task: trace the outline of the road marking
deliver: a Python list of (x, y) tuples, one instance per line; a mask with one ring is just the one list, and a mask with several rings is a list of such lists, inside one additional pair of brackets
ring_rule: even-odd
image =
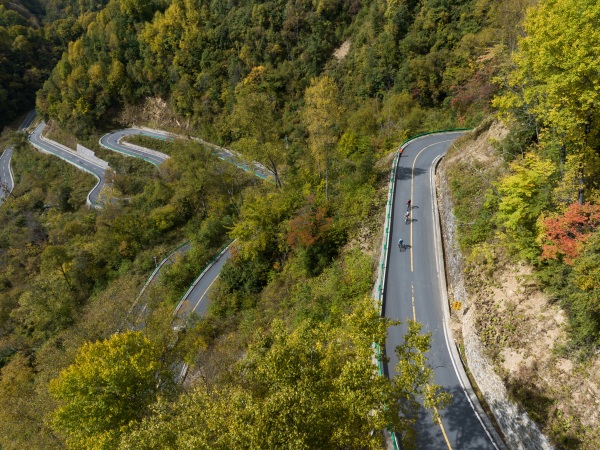
[(437, 408), (434, 407), (434, 410), (438, 418), (438, 420), (437, 421), (440, 427), (444, 438), (446, 443), (449, 450), (452, 450), (452, 446), (451, 445), (448, 437), (443, 426), (442, 422), (441, 417), (437, 409)]
[[(448, 140), (442, 141), (431, 144), (425, 147), (418, 152), (413, 162), (411, 173), (411, 193), (410, 191), (411, 206), (414, 202), (414, 173), (417, 160), (420, 155), (426, 150), (431, 147), (448, 142), (454, 141), (454, 139), (450, 139)], [(410, 212), (410, 232), (409, 236), (410, 246), (410, 250), (411, 272), (414, 272), (413, 255), (412, 238), (413, 234), (412, 211), (412, 206)]]
[(220, 271), (203, 293), (200, 298), (196, 305), (192, 310), (190, 313), (193, 313), (200, 304), (202, 301), (202, 300), (208, 291), (219, 277), (220, 275)]
[[(451, 350), (451, 344), (449, 338), (449, 331), (447, 325), (447, 321), (443, 320), (444, 337), (449, 353), (449, 357), (458, 380), (468, 402), (487, 436), (496, 450), (500, 450), (472, 401), (465, 384), (459, 373), (458, 367)], [(435, 168), (437, 163), (442, 156), (440, 155), (434, 159), (430, 168), (430, 182), (432, 187), (436, 185), (434, 183), (435, 173)], [(439, 250), (439, 243), (441, 242), (441, 238), (438, 234), (438, 227), (434, 225), (434, 231), (435, 237), (434, 242), (436, 249), (436, 255), (441, 254)], [(438, 272), (445, 270), (442, 261), (438, 258), (436, 258), (436, 264)], [(436, 197), (433, 195), (434, 191), (432, 193), (432, 212), (436, 218), (435, 212), (436, 206)], [(439, 276), (440, 290), (442, 291), (446, 288), (442, 286), (442, 278)], [(446, 305), (441, 305), (445, 314), (447, 314), (447, 309)]]
[(411, 294), (412, 304), (413, 316), (413, 320), (416, 321), (416, 315), (415, 301), (414, 292), (414, 283), (411, 282)]
[[(418, 152), (413, 162), (411, 174), (411, 186), (410, 197), (413, 204), (414, 204), (414, 173), (418, 157), (426, 150), (434, 146), (448, 142), (451, 142), (455, 139), (451, 139), (442, 141), (431, 144), (425, 147)], [(410, 238), (411, 272), (414, 272), (412, 238), (413, 234), (412, 209), (411, 207), (410, 214)], [(441, 416), (436, 412), (439, 418), (438, 425), (439, 425), (446, 443), (449, 450), (453, 450), (442, 423)], [(416, 322), (416, 313), (414, 297), (414, 286), (412, 286), (412, 295), (413, 317)], [(435, 226), (434, 228), (434, 234), (435, 232)], [(484, 430), (487, 432), (484, 426)], [(437, 250), (437, 243), (436, 248)]]

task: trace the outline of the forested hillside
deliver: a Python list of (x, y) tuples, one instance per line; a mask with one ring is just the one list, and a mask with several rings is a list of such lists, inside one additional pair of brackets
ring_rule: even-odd
[[(505, 25), (519, 18), (509, 5), (483, 2), (405, 1), (394, 2), (372, 1), (247, 1), (234, 7), (226, 2), (180, 1), (169, 2), (110, 2), (89, 27), (86, 34), (71, 45), (38, 97), (38, 105), (45, 114), (81, 131), (91, 128), (113, 108), (151, 96), (166, 98), (177, 115), (190, 119), (194, 127), (217, 133), (223, 139), (237, 139), (243, 131), (231, 123), (236, 119), (235, 106), (251, 95), (267, 96), (282, 123), (277, 125), (276, 135), (296, 130), (294, 116), (310, 80), (326, 69), (337, 79), (346, 109), (371, 117), (366, 134), (377, 132), (377, 120), (384, 120), (389, 133), (408, 132), (398, 124), (399, 109), (409, 112), (404, 119), (412, 130), (417, 129), (425, 114), (417, 107), (455, 106), (444, 118), (466, 120), (471, 107), (481, 114), (493, 89), (491, 81), (495, 65), (489, 64), (515, 36), (508, 26), (500, 33), (500, 17)], [(334, 50), (351, 37), (349, 54), (340, 61), (333, 57)], [(250, 89), (241, 82), (251, 74), (257, 85)], [(501, 45), (496, 48), (498, 34), (504, 34)], [(487, 56), (485, 65), (480, 58), (484, 51)], [(386, 113), (377, 109), (386, 102)]]
[(71, 0), (60, 1), (46, 0), (1, 0), (0, 5), (0, 105), (0, 130), (20, 113), (33, 108), (36, 92), (49, 75), (70, 41), (81, 35), (88, 23), (93, 18), (93, 14), (81, 15), (102, 8), (103, 1), (91, 1), (86, 2)]
[[(372, 376), (371, 343), (382, 340), (389, 323), (379, 320), (369, 297), (383, 204), (381, 189), (388, 170), (384, 157), (407, 137), (423, 131), (476, 125), (497, 108), (511, 120), (512, 138), (500, 150), (506, 157), (507, 170), (490, 184), (477, 185), (471, 215), (460, 218), (465, 251), (490, 242), (538, 268), (542, 280), (570, 314), (571, 348), (590, 356), (597, 349), (599, 333), (595, 275), (597, 168), (596, 66), (598, 6), (589, 1), (579, 10), (575, 1), (541, 1), (521, 28), (527, 0), (246, 0), (112, 0), (108, 2), (48, 2), (0, 12), (7, 17), (0, 30), (11, 67), (0, 72), (22, 84), (5, 93), (14, 103), (6, 117), (27, 106), (23, 73), (33, 73), (31, 92), (47, 77), (37, 96), (37, 111), (53, 122), (55, 138), (82, 141), (106, 158), (114, 169), (110, 202), (99, 212), (84, 208), (84, 193), (92, 180), (21, 144), (15, 156), (16, 190), (0, 211), (0, 288), (0, 402), (12, 406), (1, 410), (2, 448), (170, 448), (193, 447), (230, 448), (380, 448), (383, 428), (392, 424), (401, 434), (407, 449), (412, 444), (411, 413), (423, 396), (427, 406), (443, 406), (449, 399), (434, 384), (424, 358), (429, 342), (413, 324), (405, 346), (399, 348), (400, 376), (392, 380)], [(140, 121), (152, 101), (180, 132), (227, 145), (266, 165), (274, 182), (261, 183), (216, 160), (204, 147), (184, 140), (162, 145), (172, 158), (158, 169), (100, 150), (95, 143), (100, 134), (136, 110)], [(210, 312), (182, 334), (173, 334), (170, 309), (212, 254), (231, 238), (238, 238), (213, 294)], [(147, 299), (153, 308), (143, 331), (114, 335), (157, 257), (189, 238), (192, 252), (174, 263)], [(182, 357), (191, 363), (193, 377), (186, 386), (174, 386), (171, 370)], [(38, 34), (48, 46), (17, 47), (17, 40), (31, 43)], [(577, 446), (557, 432), (554, 438), (566, 446)], [(578, 49), (571, 59), (555, 59), (572, 48)], [(577, 26), (589, 30), (583, 42)], [(48, 76), (58, 53), (67, 49)]]
[[(565, 321), (558, 333), (565, 338), (542, 336), (554, 342), (550, 357), (555, 367), (546, 367), (534, 358), (521, 364), (517, 374), (504, 375), (512, 392), (560, 448), (596, 448), (600, 443), (600, 418), (586, 406), (597, 398), (600, 339), (599, 264), (598, 256), (600, 229), (600, 117), (598, 111), (600, 92), (598, 85), (600, 48), (600, 35), (596, 25), (600, 17), (600, 6), (597, 1), (545, 0), (531, 7), (524, 22), (524, 34), (497, 78), (501, 90), (492, 102), (508, 129), (508, 138), (494, 144), (499, 165), (479, 160), (464, 161), (449, 169), (462, 248), (466, 256), (467, 270), (475, 289), (482, 291), (481, 273), (488, 274), (483, 283), (487, 288), (501, 284), (499, 273), (505, 273), (507, 267), (528, 267), (523, 273), (533, 272), (533, 276), (523, 276), (520, 281), (533, 297), (538, 288), (544, 291), (551, 307), (557, 309), (556, 322)], [(481, 320), (480, 332), (493, 359), (500, 363), (507, 347), (516, 348), (512, 340), (525, 333), (526, 325), (517, 320), (512, 331), (509, 318), (519, 312), (505, 305), (507, 318), (505, 326), (496, 326), (493, 319)], [(489, 120), (478, 132), (483, 133), (492, 125)], [(536, 342), (531, 346), (541, 348), (540, 343)]]

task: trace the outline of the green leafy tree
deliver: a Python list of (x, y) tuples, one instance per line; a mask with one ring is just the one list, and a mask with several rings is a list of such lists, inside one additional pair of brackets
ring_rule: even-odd
[(281, 222), (289, 216), (291, 207), (285, 196), (277, 192), (261, 189), (251, 189), (246, 192), (246, 198), (241, 210), (239, 221), (234, 226), (230, 233), (233, 238), (239, 239), (239, 245), (243, 258), (253, 258), (266, 251), (275, 252), (280, 248), (281, 233), (280, 226)]
[(452, 398), (450, 394), (442, 391), (441, 386), (434, 384), (434, 371), (428, 364), (425, 354), (431, 348), (431, 333), (422, 334), (422, 325), (414, 321), (408, 321), (408, 329), (404, 339), (404, 343), (396, 348), (396, 353), (398, 357), (398, 363), (396, 367), (397, 374), (393, 381), (393, 395), (401, 417), (398, 430), (402, 437), (403, 447), (409, 449), (416, 449), (414, 429), (421, 403), (432, 412), (434, 421), (439, 421), (439, 410), (450, 403)]
[(513, 162), (510, 166), (511, 173), (500, 180), (497, 185), (497, 192), (501, 198), (493, 197), (490, 202), (498, 202), (495, 220), (497, 224), (506, 234), (508, 246), (518, 252), (527, 259), (534, 259), (539, 253), (535, 240), (537, 236), (537, 220), (541, 213), (547, 209), (550, 204), (551, 196), (551, 190), (548, 184), (548, 180), (557, 169), (552, 161), (543, 160), (534, 153), (528, 153), (524, 159)]
[(236, 133), (240, 138), (235, 145), (247, 157), (263, 164), (273, 175), (277, 186), (281, 188), (280, 167), (285, 159), (285, 146), (279, 136), (278, 131), (281, 125), (278, 119), (278, 113), (274, 94), (264, 80), (266, 76), (264, 66), (254, 67), (250, 74), (236, 87), (236, 102), (231, 117), (232, 124)]
[(20, 295), (18, 305), (11, 313), (12, 318), (18, 326), (17, 328), (23, 335), (31, 337), (35, 342), (39, 342), (72, 324), (77, 311), (77, 300), (72, 290), (58, 274), (50, 274), (36, 277), (29, 288)]
[(100, 449), (114, 448), (117, 437), (134, 421), (139, 420), (146, 414), (148, 406), (155, 400), (158, 391), (160, 371), (159, 352), (152, 342), (137, 332), (126, 332), (98, 342), (85, 344), (80, 348), (73, 364), (61, 372), (58, 377), (50, 382), (50, 392), (61, 404), (52, 416), (52, 422), (55, 429), (66, 436), (67, 443), (73, 448)]
[(68, 272), (68, 267), (72, 259), (67, 250), (64, 246), (56, 245), (52, 246), (47, 246), (42, 253), (41, 257), (42, 261), (42, 270), (50, 273), (53, 271), (58, 271), (63, 277), (70, 289), (73, 289), (71, 281)]
[[(600, 31), (597, 26), (600, 15), (600, 5), (595, 0), (546, 0), (530, 9), (524, 24), (526, 33), (519, 43), (519, 49), (514, 58), (517, 68), (510, 74), (509, 83), (512, 88), (496, 99), (496, 105), (507, 111), (513, 108), (523, 109), (537, 118), (538, 122), (561, 141), (561, 163), (565, 163), (567, 153), (585, 155), (589, 146), (596, 147), (600, 115), (597, 106), (600, 101), (600, 85), (595, 81), (600, 70)], [(581, 158), (578, 170), (579, 185), (578, 201), (583, 204), (587, 161)]]
[(339, 93), (337, 85), (331, 77), (325, 76), (318, 79), (313, 79), (305, 94), (305, 108), (303, 116), (309, 134), (308, 143), (319, 172), (325, 175), (325, 194), (327, 200), (329, 195), (329, 170), (333, 154), (340, 132), (341, 107), (339, 101)]
[(569, 319), (571, 335), (575, 337), (576, 342), (586, 348), (594, 348), (600, 345), (600, 234), (596, 231), (585, 244), (585, 249), (574, 263), (572, 275), (573, 283), (577, 290), (568, 297), (565, 305), (569, 311)]
[(389, 321), (381, 319), (370, 298), (363, 298), (352, 313), (344, 316), (338, 326), (303, 321), (294, 331), (288, 331), (281, 320), (276, 320), (269, 331), (259, 330), (245, 353), (245, 357), (233, 366), (229, 377), (209, 391), (204, 388), (197, 389), (192, 395), (174, 404), (162, 402), (157, 405), (154, 416), (145, 420), (122, 440), (121, 448), (164, 448), (171, 449), (187, 447), (222, 449), (240, 447), (252, 449), (277, 448), (354, 448), (377, 449), (383, 445), (382, 429), (390, 426), (401, 434), (407, 446), (411, 441), (413, 420), (398, 414), (411, 411), (420, 406), (420, 398), (428, 408), (440, 408), (449, 400), (448, 395), (440, 393), (439, 387), (432, 384), (432, 370), (427, 365), (424, 353), (429, 349), (430, 335), (420, 335), (420, 326), (410, 324), (406, 342), (397, 350), (403, 361), (398, 368), (399, 376), (392, 381), (374, 372), (372, 342), (385, 340)]

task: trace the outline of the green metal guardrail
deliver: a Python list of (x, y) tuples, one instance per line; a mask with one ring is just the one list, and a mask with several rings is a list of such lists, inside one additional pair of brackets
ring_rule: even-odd
[[(388, 199), (386, 205), (386, 213), (384, 225), (384, 234), (382, 244), (382, 255), (380, 259), (379, 274), (377, 282), (376, 297), (377, 305), (380, 315), (382, 312), (385, 277), (387, 269), (387, 263), (390, 244), (390, 234), (392, 211), (394, 196), (396, 172), (398, 161), (405, 147), (411, 142), (421, 137), (436, 134), (451, 132), (468, 131), (472, 129), (468, 128), (460, 128), (458, 129), (451, 129), (422, 133), (405, 140), (397, 149), (390, 174), (390, 179), (388, 191)], [(375, 342), (373, 345), (375, 349), (378, 373), (383, 377), (383, 359), (380, 344)], [(394, 449), (399, 450), (399, 444), (395, 432), (391, 431), (391, 438)]]
[(107, 148), (114, 151), (134, 157), (139, 158), (153, 165), (158, 166), (159, 164), (147, 158), (136, 153), (125, 151), (127, 150), (121, 149), (116, 148), (108, 143), (103, 145), (102, 140), (108, 134), (104, 134), (99, 140), (99, 143), (102, 147)]
[(138, 303), (146, 289), (152, 281), (164, 264), (168, 261), (170, 257), (191, 241), (186, 241), (175, 248), (165, 257), (157, 264), (155, 268), (152, 272), (148, 277), (140, 292), (132, 305), (126, 314), (121, 324), (117, 330), (117, 332), (120, 332), (124, 325), (127, 318), (131, 313)]
[(212, 257), (201, 272), (195, 279), (185, 292), (180, 298), (176, 306), (174, 312), (174, 316), (178, 312), (184, 302), (191, 291), (210, 268), (222, 255), (231, 245), (236, 240), (233, 239), (220, 249), (217, 254)]

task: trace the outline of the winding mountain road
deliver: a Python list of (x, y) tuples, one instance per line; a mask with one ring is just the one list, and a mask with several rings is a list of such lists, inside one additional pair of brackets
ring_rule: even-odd
[[(418, 448), (422, 450), (431, 449), (496, 450), (505, 448), (473, 394), (447, 326), (449, 322), (443, 261), (435, 192), (435, 165), (460, 133), (452, 132), (425, 136), (412, 141), (404, 148), (396, 169), (396, 178), (391, 239), (384, 294), (384, 315), (391, 319), (405, 321), (410, 318), (424, 325), (424, 332), (431, 332), (433, 340), (431, 349), (428, 355), (429, 364), (434, 368), (435, 382), (453, 395), (452, 404), (441, 412), (442, 424), (434, 423), (429, 412), (422, 411), (418, 425)], [(394, 349), (403, 342), (406, 325), (389, 329), (386, 345), (386, 354), (390, 360), (384, 370), (389, 377), (395, 374), (394, 368), (398, 361)], [(404, 215), (407, 210), (406, 201), (412, 199), (409, 222), (405, 224)], [(401, 237), (408, 246), (407, 251), (399, 251), (397, 243)]]
[[(433, 337), (432, 347), (428, 355), (429, 361), (435, 372), (435, 382), (453, 395), (453, 403), (441, 412), (442, 424), (434, 423), (429, 413), (422, 411), (417, 425), (419, 450), (434, 449), (498, 450), (506, 448), (491, 426), (475, 397), (462, 367), (447, 326), (448, 320), (444, 270), (435, 197), (435, 165), (459, 133), (454, 132), (427, 136), (414, 140), (405, 148), (397, 166), (390, 253), (388, 261), (384, 294), (384, 315), (392, 319), (404, 321), (412, 319), (424, 324), (425, 332), (431, 332)], [(174, 313), (184, 321), (193, 313), (203, 316), (207, 308), (207, 296), (223, 265), (231, 255), (227, 246), (197, 278), (182, 298)], [(150, 131), (132, 128), (105, 135), (100, 140), (101, 146), (142, 159), (158, 166), (168, 159), (168, 155), (141, 147), (120, 143), (122, 138), (129, 135), (140, 134), (165, 140), (165, 135), (157, 135)], [(49, 142), (41, 137), (43, 122), (28, 139), (43, 151), (52, 153), (93, 174), (100, 180), (88, 197), (94, 202), (104, 182), (104, 170)], [(385, 352), (390, 359), (384, 370), (387, 376), (393, 376), (397, 358), (393, 349), (402, 343), (405, 326), (389, 329)], [(412, 198), (409, 224), (404, 224), (405, 201)], [(407, 251), (399, 252), (395, 244), (401, 237), (408, 246)], [(157, 276), (167, 257), (150, 277), (147, 284)], [(266, 174), (237, 164), (242, 168), (265, 178)], [(190, 247), (186, 244), (179, 252), (183, 253)]]
[(166, 154), (121, 141), (128, 136), (140, 135), (162, 140), (185, 139), (190, 139), (210, 148), (215, 156), (224, 161), (233, 164), (239, 168), (256, 176), (264, 180), (268, 180), (272, 174), (261, 164), (257, 162), (246, 162), (242, 155), (234, 151), (206, 141), (200, 138), (180, 135), (159, 130), (154, 130), (146, 128), (129, 128), (105, 134), (100, 138), (99, 143), (105, 148), (131, 156), (137, 157), (157, 166), (170, 157)]
[(69, 149), (53, 141), (43, 137), (42, 133), (46, 125), (43, 121), (36, 128), (28, 137), (29, 142), (40, 151), (52, 154), (81, 169), (95, 176), (98, 181), (94, 188), (88, 194), (87, 199), (87, 203), (97, 208), (99, 205), (99, 195), (106, 182), (106, 169), (92, 161), (82, 158)]
[[(11, 193), (14, 188), (14, 180), (10, 164), (14, 148), (10, 147), (4, 151), (0, 157), (0, 204), (1, 206), (5, 199)], [(36, 115), (35, 110), (28, 113), (19, 127), (19, 131), (23, 131), (29, 127), (33, 121)]]
[(108, 133), (101, 137), (99, 141), (100, 145), (107, 149), (119, 152), (129, 156), (140, 158), (156, 166), (160, 165), (170, 157), (167, 154), (131, 144), (121, 142), (122, 139), (128, 136), (141, 135), (163, 140), (168, 139), (172, 139), (167, 133), (158, 133), (141, 129), (133, 128), (118, 130), (114, 132)]

